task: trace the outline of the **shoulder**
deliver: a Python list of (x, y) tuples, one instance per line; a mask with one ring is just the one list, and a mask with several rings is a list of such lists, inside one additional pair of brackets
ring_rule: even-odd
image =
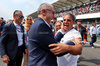
[(93, 28), (93, 26), (89, 27), (92, 28)]
[(29, 33), (33, 32), (38, 33), (36, 32), (43, 31), (45, 29), (46, 29), (44, 24), (46, 23), (40, 22), (40, 20), (38, 20), (34, 23), (33, 23), (29, 31)]
[(81, 37), (81, 36), (80, 32), (76, 31), (78, 30), (72, 29), (72, 33), (74, 34), (71, 34), (75, 36), (73, 37)]
[(11, 24), (5, 24), (3, 27), (3, 29), (8, 29), (6, 30), (10, 29), (9, 30), (15, 27), (13, 23), (9, 23)]
[(96, 29), (100, 30), (100, 26), (99, 28)]
[(38, 21), (34, 23), (33, 23), (31, 27), (33, 29), (42, 28), (42, 27), (45, 23)]
[(75, 32), (79, 32), (75, 29), (72, 29), (68, 32), (74, 33)]
[(10, 25), (11, 27), (11, 24), (6, 24), (2, 27), (5, 28), (9, 28)]

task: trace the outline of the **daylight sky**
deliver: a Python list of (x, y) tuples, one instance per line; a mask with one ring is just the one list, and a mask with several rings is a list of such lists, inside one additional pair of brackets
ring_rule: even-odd
[(0, 0), (0, 17), (2, 17), (6, 20), (9, 19), (13, 19), (13, 12), (16, 10), (21, 10), (23, 13), (24, 17), (25, 17), (30, 14), (36, 11), (37, 11), (38, 8), (41, 3), (47, 3), (51, 4), (59, 0)]

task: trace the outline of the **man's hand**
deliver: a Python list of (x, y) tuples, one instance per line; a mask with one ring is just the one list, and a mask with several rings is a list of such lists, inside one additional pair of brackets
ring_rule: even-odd
[(67, 52), (67, 46), (68, 45), (59, 43), (57, 44), (50, 44), (49, 47), (55, 47), (49, 50), (51, 51), (51, 52), (55, 54), (53, 55), (56, 55)]
[(82, 44), (82, 38), (80, 37), (75, 38), (75, 37), (71, 40), (77, 44)]
[[(82, 52), (82, 44), (70, 45), (58, 43), (59, 44), (50, 44), (49, 47), (55, 47), (50, 49), (50, 50), (53, 54), (54, 52), (54, 55), (59, 55), (59, 54), (67, 52), (73, 55), (80, 55)], [(79, 41), (79, 43), (80, 43), (80, 42)]]
[(4, 56), (2, 59), (4, 63), (9, 63), (10, 60), (8, 56)]

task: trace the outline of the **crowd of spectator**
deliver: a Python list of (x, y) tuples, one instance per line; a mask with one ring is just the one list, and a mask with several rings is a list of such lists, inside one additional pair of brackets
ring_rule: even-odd
[(94, 13), (100, 12), (100, 1), (96, 1), (98, 2), (94, 1), (96, 2), (85, 3), (81, 5), (69, 8), (68, 9), (56, 12), (55, 11), (55, 16), (58, 17), (62, 17), (67, 13), (71, 13), (75, 15), (79, 15), (83, 14)]

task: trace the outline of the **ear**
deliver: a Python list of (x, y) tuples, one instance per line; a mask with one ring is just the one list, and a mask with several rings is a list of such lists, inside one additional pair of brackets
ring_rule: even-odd
[(14, 19), (16, 16), (17, 15), (13, 15)]
[(44, 9), (42, 9), (42, 14), (45, 15), (46, 15), (46, 10)]

